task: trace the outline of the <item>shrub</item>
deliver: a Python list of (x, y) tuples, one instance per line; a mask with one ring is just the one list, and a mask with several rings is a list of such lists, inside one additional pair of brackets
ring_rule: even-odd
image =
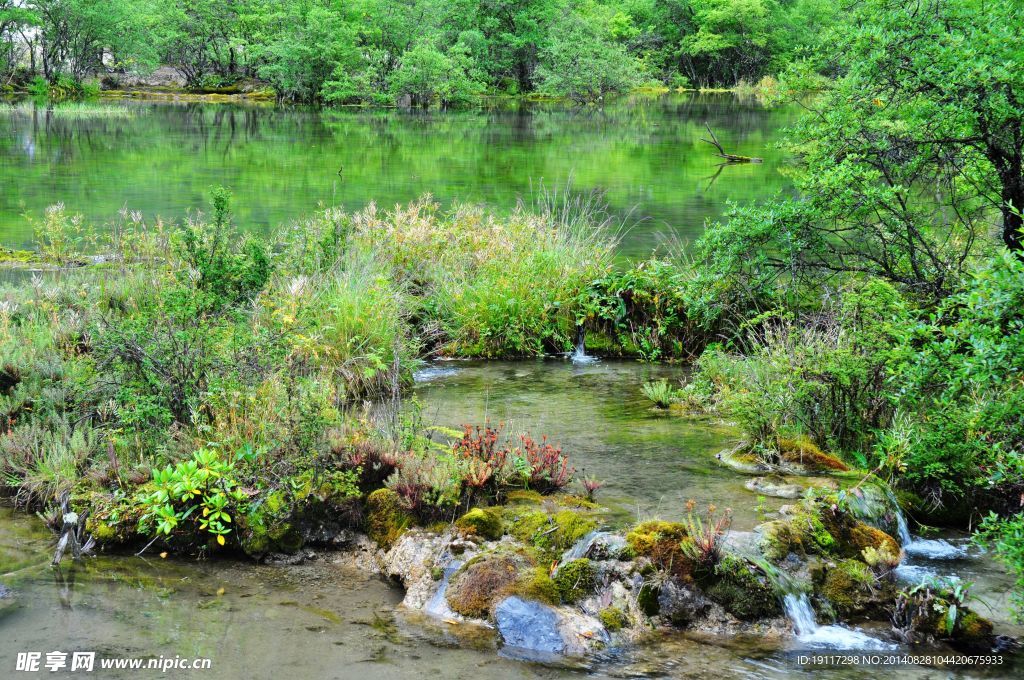
[(642, 385), (642, 392), (655, 406), (661, 409), (668, 409), (676, 400), (675, 390), (669, 384), (667, 380), (662, 379), (658, 381), (647, 382)]
[(247, 234), (240, 237), (232, 227), (230, 206), (231, 194), (226, 188), (219, 187), (212, 190), (213, 224), (209, 225), (191, 220), (180, 234), (180, 256), (196, 280), (196, 288), (209, 296), (209, 306), (214, 310), (252, 300), (265, 286), (270, 276), (271, 268), (269, 250), (264, 242)]
[[(210, 534), (219, 545), (225, 545), (225, 536), (231, 532), (232, 514), (244, 497), (235, 478), (235, 462), (241, 459), (242, 453), (235, 460), (227, 460), (217, 449), (202, 449), (195, 452), (191, 459), (153, 472), (152, 489), (138, 499), (146, 510), (139, 524), (143, 532), (170, 537), (175, 533), (183, 533), (189, 537)], [(188, 529), (183, 532), (180, 525), (189, 525)]]

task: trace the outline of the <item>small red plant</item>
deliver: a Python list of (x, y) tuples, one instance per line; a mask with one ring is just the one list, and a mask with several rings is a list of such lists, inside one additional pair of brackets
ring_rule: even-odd
[(570, 465), (568, 457), (563, 453), (561, 448), (552, 446), (544, 435), (539, 444), (528, 435), (521, 435), (521, 439), (524, 458), (529, 469), (528, 476), (528, 482), (530, 487), (542, 493), (547, 493), (561, 489), (570, 484), (576, 469)]
[(585, 492), (588, 500), (593, 501), (596, 491), (604, 486), (605, 482), (596, 478), (591, 476), (587, 476), (580, 480)]
[(682, 541), (682, 549), (699, 567), (710, 568), (717, 564), (720, 558), (721, 542), (731, 526), (732, 520), (732, 512), (730, 508), (726, 508), (722, 514), (717, 514), (717, 507), (713, 504), (709, 504), (703, 516), (694, 512), (696, 504), (692, 499), (686, 502), (687, 515), (684, 521), (689, 538)]
[(510, 451), (507, 445), (500, 443), (502, 424), (495, 428), (487, 424), (482, 429), (480, 426), (472, 427), (466, 424), (463, 428), (463, 437), (453, 445), (453, 454), (464, 461), (463, 483), (475, 492), (483, 489), (491, 483), (496, 484), (503, 475), (509, 460)]

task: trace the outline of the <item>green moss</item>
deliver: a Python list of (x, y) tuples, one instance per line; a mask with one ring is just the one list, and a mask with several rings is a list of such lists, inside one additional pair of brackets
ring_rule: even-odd
[(580, 496), (569, 494), (560, 494), (551, 497), (558, 505), (569, 508), (573, 508), (593, 510), (598, 509), (600, 506), (596, 503)]
[(993, 634), (994, 628), (991, 622), (972, 611), (966, 610), (958, 619), (954, 631), (956, 637), (967, 640), (980, 640), (988, 638)]
[(24, 250), (15, 250), (0, 246), (0, 265), (20, 265), (45, 261), (36, 251)]
[(521, 562), (511, 555), (490, 554), (470, 561), (453, 576), (445, 595), (451, 609), (464, 616), (475, 618), (483, 618), (488, 616), (494, 603), (515, 591), (520, 579)]
[(413, 523), (413, 517), (403, 508), (398, 494), (388, 488), (382, 488), (371, 493), (367, 499), (367, 535), (382, 547), (386, 549), (390, 548), (397, 540)]
[(544, 496), (538, 492), (531, 490), (513, 490), (508, 493), (506, 502), (510, 505), (538, 505), (543, 502)]
[(710, 574), (702, 579), (701, 585), (708, 597), (722, 605), (727, 611), (742, 620), (752, 620), (777, 615), (780, 611), (777, 593), (769, 580), (753, 565), (744, 560), (731, 555), (725, 555)]
[(567, 603), (574, 603), (591, 593), (596, 585), (596, 572), (593, 565), (589, 559), (584, 558), (571, 561), (559, 568), (555, 576), (554, 581), (561, 600)]
[(660, 605), (659, 601), (660, 589), (655, 583), (649, 582), (645, 582), (640, 587), (637, 593), (637, 603), (640, 609), (648, 616), (654, 616), (658, 614), (660, 610)]
[(901, 551), (900, 545), (893, 537), (881, 530), (863, 523), (856, 523), (847, 533), (846, 539), (843, 543), (844, 552), (855, 557), (862, 558), (864, 548), (873, 548), (877, 550), (881, 550), (893, 555), (899, 555)]
[(823, 570), (823, 580), (821, 584), (820, 592), (829, 602), (838, 616), (845, 617), (862, 613), (872, 605), (874, 577), (868, 566), (858, 560), (848, 559), (839, 562), (834, 566)]
[(818, 446), (808, 439), (804, 438), (790, 439), (780, 438), (778, 442), (781, 458), (787, 462), (798, 463), (814, 471), (837, 471), (844, 472), (850, 470), (849, 466), (834, 456), (823, 452)]
[(615, 632), (629, 626), (629, 619), (626, 613), (616, 607), (612, 606), (601, 610), (598, 614), (598, 618), (606, 630), (610, 632)]
[(677, 543), (687, 537), (687, 532), (683, 524), (654, 520), (639, 524), (627, 533), (626, 540), (629, 545), (637, 555), (650, 556), (663, 541), (670, 540)]
[(515, 586), (512, 593), (525, 599), (532, 600), (554, 605), (560, 602), (559, 590), (545, 567), (539, 566), (525, 572)]
[(301, 533), (292, 521), (292, 507), (286, 494), (280, 490), (275, 490), (251, 505), (248, 511), (244, 513), (237, 523), (238, 531), (238, 539), (244, 552), (253, 557), (260, 557), (270, 552), (294, 552), (301, 548), (303, 541)]
[(573, 510), (563, 510), (552, 514), (539, 510), (528, 510), (521, 507), (507, 507), (505, 517), (509, 533), (537, 550), (539, 559), (548, 560), (556, 560), (579, 540), (597, 526), (594, 520)]
[(504, 534), (504, 528), (502, 518), (498, 511), (490, 508), (473, 508), (456, 521), (456, 526), (466, 532), (488, 540), (497, 540)]
[(129, 543), (139, 537), (138, 525), (143, 512), (142, 506), (105, 491), (79, 487), (71, 496), (70, 505), (81, 514), (88, 511), (89, 515), (85, 522), (86, 533), (92, 535), (98, 543), (110, 545)]
[(682, 550), (682, 542), (688, 538), (686, 529), (682, 524), (655, 520), (651, 520), (640, 524), (627, 533), (626, 540), (631, 552), (635, 555), (649, 558), (656, 568), (670, 573), (684, 581), (692, 579), (693, 563)]

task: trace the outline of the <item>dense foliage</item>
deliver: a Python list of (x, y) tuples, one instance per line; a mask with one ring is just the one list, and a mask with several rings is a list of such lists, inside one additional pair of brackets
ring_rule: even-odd
[(778, 71), (815, 40), (818, 29), (837, 14), (831, 3), (824, 0), (491, 0), (445, 2), (441, 0), (354, 0), (219, 1), (215, 0), (5, 0), (0, 3), (0, 73), (6, 82), (40, 73), (51, 84), (64, 77), (78, 81), (96, 74), (115, 84), (123, 73), (168, 65), (178, 71), (189, 88), (218, 88), (247, 77), (268, 81), (282, 99), (343, 103), (460, 104), (485, 91), (520, 94), (538, 91), (588, 102), (644, 84), (730, 86)]
[(1021, 254), (1022, 123), (1019, 41), (1009, 37), (1021, 29), (1020, 17), (1004, 4), (966, 0), (929, 0), (911, 3), (871, 0), (853, 4), (852, 24), (828, 35), (835, 48), (817, 59), (831, 63), (837, 77), (825, 83), (802, 67), (791, 70), (783, 85), (803, 97), (810, 82), (822, 90), (805, 103), (809, 113), (790, 132), (790, 146), (800, 159), (795, 174), (800, 197), (736, 208), (726, 221), (712, 226), (699, 243), (689, 299), (718, 299), (735, 332), (700, 358), (695, 379), (672, 399), (728, 412), (748, 435), (752, 451), (768, 461), (801, 437), (883, 474), (915, 500), (910, 509), (923, 522), (972, 524), (987, 512), (983, 535), (1018, 574), (1023, 574), (1021, 531), (1024, 394), (1021, 390), (1024, 264)]

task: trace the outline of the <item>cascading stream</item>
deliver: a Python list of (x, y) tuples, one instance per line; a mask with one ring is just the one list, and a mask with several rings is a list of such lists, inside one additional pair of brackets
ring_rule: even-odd
[(809, 597), (792, 578), (763, 561), (758, 561), (764, 571), (776, 584), (783, 595), (783, 606), (785, 614), (792, 624), (798, 642), (805, 646), (841, 650), (883, 650), (896, 648), (895, 646), (856, 630), (837, 625), (818, 625)]
[(577, 340), (575, 350), (570, 356), (572, 363), (577, 364), (590, 364), (598, 361), (597, 357), (586, 354), (585, 343), (585, 330), (581, 325), (577, 330)]
[(947, 560), (962, 559), (968, 556), (965, 548), (955, 545), (944, 539), (924, 539), (913, 536), (910, 532), (907, 520), (892, 492), (888, 491), (889, 498), (895, 514), (900, 543), (907, 556), (916, 557), (932, 560)]

